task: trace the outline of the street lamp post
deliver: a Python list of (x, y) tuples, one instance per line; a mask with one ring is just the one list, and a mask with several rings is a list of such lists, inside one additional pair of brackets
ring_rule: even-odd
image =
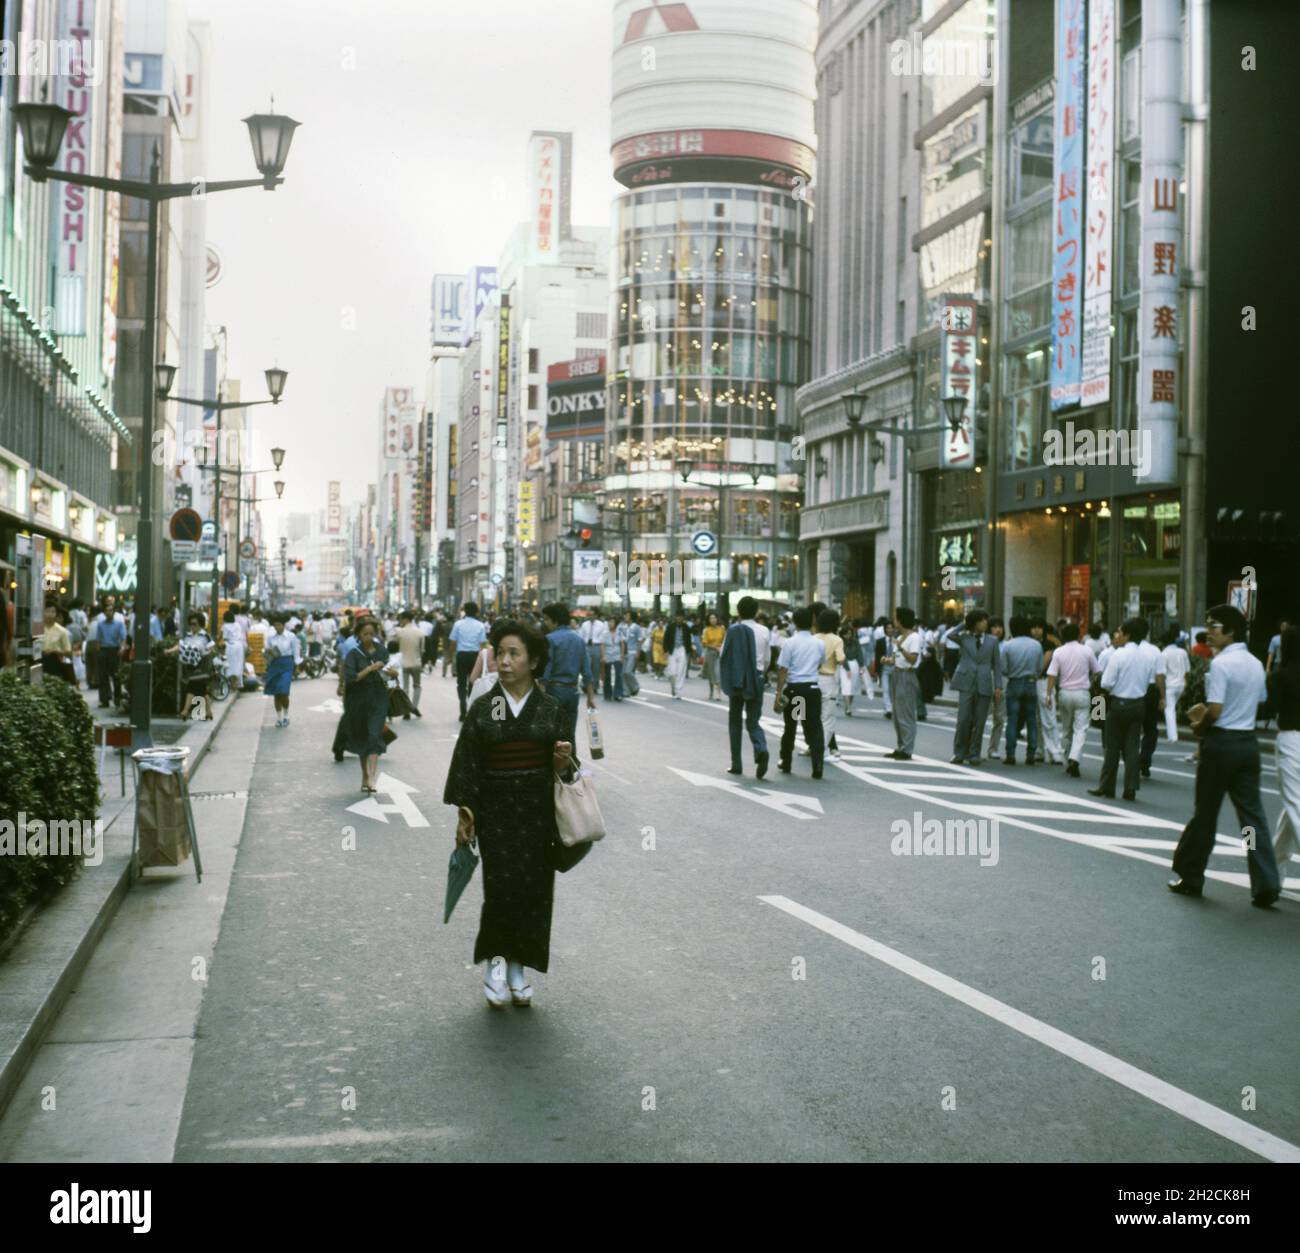
[[(250, 401), (232, 401), (221, 398), (215, 400), (168, 396), (178, 368), (167, 364), (157, 366), (158, 384), (158, 399), (171, 399), (178, 404), (197, 406), (216, 412), (216, 465), (212, 468), (215, 475), (214, 485), (213, 519), (220, 537), (221, 467), (222, 416), (227, 411), (279, 403), (287, 380), (287, 371), (274, 367), (264, 371), (270, 396), (268, 400)], [(220, 575), (219, 562), (214, 562), (210, 611), (211, 625), (215, 628), (215, 615), (219, 597), (218, 588)], [(280, 468), (283, 450), (273, 450), (276, 471)], [(204, 465), (201, 470), (209, 468)]]
[[(910, 598), (910, 582), (908, 492), (910, 473), (910, 451), (914, 440), (933, 434), (954, 432), (960, 429), (966, 408), (966, 398), (959, 396), (950, 396), (941, 400), (946, 420), (940, 423), (917, 427), (901, 427), (891, 424), (874, 423), (868, 427), (872, 460), (878, 464), (876, 449), (879, 434), (902, 439), (904, 444), (901, 522), (902, 570), (899, 591), (899, 604), (907, 605)], [(857, 393), (850, 393), (842, 397), (850, 427), (856, 430), (861, 422), (865, 397)]]
[(140, 515), (137, 532), (137, 584), (135, 598), (134, 660), (131, 675), (131, 721), (138, 744), (150, 747), (152, 679), (150, 620), (153, 591), (153, 492), (152, 459), (157, 383), (155, 368), (157, 342), (158, 229), (161, 203), (176, 198), (259, 186), (271, 191), (283, 181), (281, 176), (297, 122), (283, 115), (257, 114), (245, 118), (260, 178), (230, 181), (162, 183), (159, 143), (154, 143), (148, 182), (53, 170), (69, 123), (76, 114), (48, 102), (28, 102), (14, 106), (26, 156), (26, 174), (36, 182), (51, 180), (118, 193), (144, 201), (148, 206), (147, 261), (144, 346), (142, 368), (145, 381), (139, 458), (140, 490)]

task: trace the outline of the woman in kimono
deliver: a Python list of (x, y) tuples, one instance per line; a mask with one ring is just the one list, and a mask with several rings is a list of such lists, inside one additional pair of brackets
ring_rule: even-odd
[(382, 672), (392, 664), (385, 645), (376, 638), (381, 626), (375, 619), (366, 618), (358, 621), (355, 637), (357, 641), (341, 664), (346, 687), (344, 699), (347, 728), (347, 750), (358, 755), (361, 761), (363, 793), (375, 794), (379, 758), (386, 750), (382, 732), (388, 713), (388, 690)]
[(457, 844), (479, 841), (483, 870), (484, 900), (473, 960), (486, 963), (484, 991), (488, 1006), (530, 1005), (533, 994), (525, 969), (548, 970), (554, 880), (557, 836), (554, 802), (554, 774), (571, 779), (577, 767), (571, 742), (565, 740), (567, 721), (561, 704), (536, 684), (550, 654), (548, 640), (528, 624), (504, 619), (495, 625), (490, 636), (500, 685), (470, 704), (453, 756), (444, 792), (444, 803), (458, 807)]
[(297, 667), (301, 660), (301, 645), (298, 636), (286, 630), (286, 619), (280, 614), (272, 620), (273, 632), (267, 640), (264, 649), (267, 665), (264, 687), (264, 693), (274, 698), (277, 715), (276, 728), (289, 726), (290, 691)]

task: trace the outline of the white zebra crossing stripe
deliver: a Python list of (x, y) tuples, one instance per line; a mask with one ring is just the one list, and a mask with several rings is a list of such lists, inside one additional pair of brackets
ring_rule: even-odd
[[(1181, 833), (1183, 824), (1088, 798), (1082, 798), (1026, 781), (996, 778), (977, 770), (918, 755), (910, 762), (896, 763), (886, 758), (882, 764), (839, 762), (839, 767), (867, 783), (917, 801), (940, 806), (1034, 832), (1169, 868), (1169, 856), (1147, 850), (1176, 847), (1176, 839), (1155, 844), (1144, 838), (1100, 834), (1072, 828), (1076, 825), (1120, 825)], [(1206, 877), (1249, 889), (1249, 876), (1242, 872), (1208, 868)], [(1245, 856), (1239, 840), (1220, 833), (1213, 853), (1217, 856)], [(1300, 879), (1284, 879), (1286, 899), (1300, 900), (1291, 890), (1300, 889)], [(985, 779), (995, 786), (988, 788), (974, 786)], [(948, 784), (933, 784), (934, 779), (948, 779)], [(1061, 822), (1065, 827), (1049, 826), (1044, 822)]]

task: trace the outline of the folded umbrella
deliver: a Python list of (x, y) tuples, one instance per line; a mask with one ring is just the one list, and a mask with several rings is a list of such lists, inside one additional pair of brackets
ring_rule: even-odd
[(455, 905), (473, 876), (474, 870), (480, 860), (474, 853), (469, 845), (457, 845), (450, 858), (449, 863), (444, 916), (444, 923), (448, 923)]

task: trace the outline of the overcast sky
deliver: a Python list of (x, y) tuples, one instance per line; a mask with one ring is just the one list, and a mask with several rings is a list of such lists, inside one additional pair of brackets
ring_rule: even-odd
[[(225, 262), (221, 283), (208, 291), (206, 321), (228, 328), (231, 376), (242, 379), (245, 397), (264, 396), (263, 369), (277, 360), (291, 375), (280, 407), (250, 411), (258, 445), (286, 447), (284, 512), (323, 509), (328, 479), (342, 480), (344, 501), (358, 500), (377, 472), (379, 405), (386, 385), (424, 388), (432, 275), (496, 262), (511, 228), (525, 216), (526, 139), (533, 128), (574, 132), (573, 218), (576, 223), (606, 225), (616, 186), (609, 171), (610, 0), (226, 0), (187, 0), (190, 18), (210, 23), (213, 51), (208, 120), (209, 178), (255, 177), (243, 116), (274, 106), (300, 121), (281, 188), (221, 193), (208, 201), (207, 235)], [(279, 515), (274, 506), (267, 513), (269, 536), (277, 533)], [(355, 329), (344, 329), (348, 309), (354, 311)]]

